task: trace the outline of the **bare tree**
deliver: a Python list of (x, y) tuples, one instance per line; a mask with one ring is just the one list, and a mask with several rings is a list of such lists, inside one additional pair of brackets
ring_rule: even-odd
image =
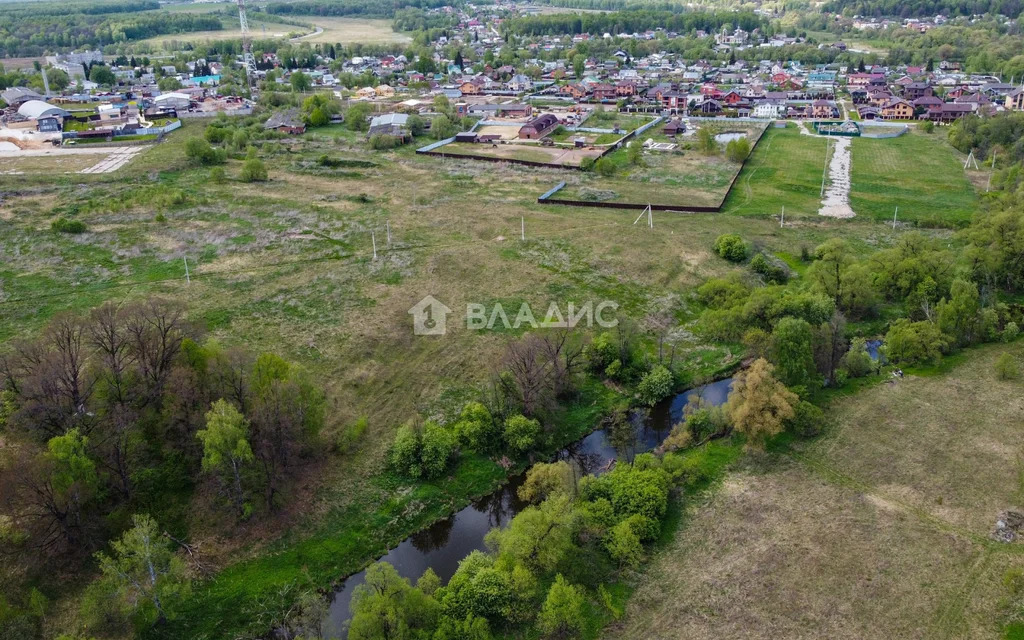
[(133, 307), (127, 312), (126, 329), (131, 342), (132, 351), (138, 365), (139, 371), (147, 386), (148, 400), (153, 401), (160, 396), (184, 337), (184, 312), (181, 306), (158, 299), (151, 299)]
[(544, 341), (535, 335), (528, 335), (520, 340), (510, 343), (506, 351), (503, 361), (504, 368), (510, 374), (508, 378), (501, 378), (506, 385), (512, 384), (522, 403), (524, 415), (531, 416), (550, 398), (554, 376)]

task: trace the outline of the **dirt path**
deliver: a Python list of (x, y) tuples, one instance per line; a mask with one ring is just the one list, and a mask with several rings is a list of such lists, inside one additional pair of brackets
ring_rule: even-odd
[(838, 137), (835, 141), (829, 168), (829, 184), (818, 215), (835, 218), (854, 218), (855, 214), (849, 204), (849, 196), (851, 185), (851, 147), (850, 138), (844, 137)]

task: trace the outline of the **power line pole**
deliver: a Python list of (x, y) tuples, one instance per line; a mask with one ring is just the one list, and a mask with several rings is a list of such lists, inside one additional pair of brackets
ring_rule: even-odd
[(894, 214), (893, 223), (892, 227), (894, 231), (896, 228), (898, 209), (898, 205), (895, 209)]
[(375, 232), (371, 230), (371, 237), (373, 248), (373, 259), (376, 260), (377, 258), (377, 251), (375, 239)]
[(188, 285), (190, 285), (190, 275), (188, 265), (187, 258), (188, 257), (183, 255), (183, 259), (185, 268), (186, 280)]
[(521, 216), (521, 241), (525, 241), (525, 216)]
[(243, 54), (243, 64), (245, 71), (247, 83), (251, 96), (254, 92), (256, 77), (256, 65), (254, 56), (252, 52), (252, 42), (247, 19), (245, 4), (244, 0), (237, 0), (239, 15)]
[(387, 244), (390, 248), (391, 242), (391, 236), (389, 220), (386, 221)]
[(784, 220), (785, 208), (783, 204), (781, 212), (780, 224), (780, 228), (784, 227)]

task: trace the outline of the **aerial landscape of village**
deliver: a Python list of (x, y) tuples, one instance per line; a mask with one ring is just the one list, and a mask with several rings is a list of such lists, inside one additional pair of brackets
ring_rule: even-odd
[(0, 0), (0, 640), (495, 640), (1024, 639), (1024, 0)]

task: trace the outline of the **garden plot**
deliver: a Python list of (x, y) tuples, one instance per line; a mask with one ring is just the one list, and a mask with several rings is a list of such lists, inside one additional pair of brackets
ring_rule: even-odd
[(449, 156), (506, 160), (545, 164), (557, 167), (578, 167), (584, 158), (598, 158), (603, 153), (602, 149), (570, 148), (565, 147), (517, 144), (451, 143), (438, 149), (437, 153)]

